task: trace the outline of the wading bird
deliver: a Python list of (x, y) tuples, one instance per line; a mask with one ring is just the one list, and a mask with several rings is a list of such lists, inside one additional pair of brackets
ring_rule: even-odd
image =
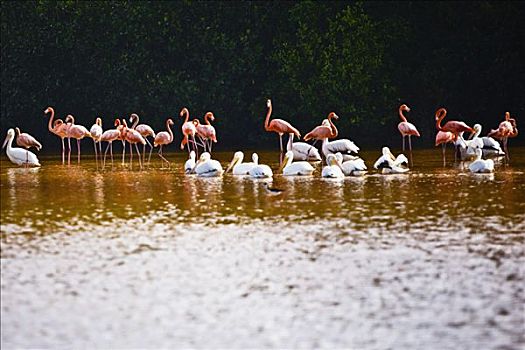
[(420, 137), (420, 134), (417, 129), (412, 123), (408, 122), (406, 118), (403, 113), (405, 111), (410, 113), (410, 108), (406, 104), (402, 104), (399, 108), (398, 112), (400, 117), (402, 121), (398, 125), (398, 129), (402, 136), (402, 147), (403, 153), (405, 150), (405, 137), (409, 136), (408, 137), (409, 149), (412, 153), (411, 140), (411, 136), (415, 136)]
[(344, 174), (337, 160), (336, 155), (332, 154), (329, 154), (326, 159), (327, 165), (328, 166), (323, 167), (321, 175), (324, 178), (344, 178)]
[(189, 143), (190, 141), (190, 136), (193, 143), (192, 149), (193, 147), (198, 157), (198, 151), (195, 139), (196, 132), (197, 132), (195, 124), (193, 121), (189, 121), (189, 111), (187, 108), (183, 108), (180, 112), (180, 117), (185, 117), (184, 123), (182, 125), (181, 130), (182, 128), (183, 139), (181, 142), (180, 148), (183, 149), (186, 144), (188, 148), (188, 154), (191, 152)]
[(105, 166), (106, 157), (108, 149), (110, 149), (111, 161), (113, 166), (113, 159), (112, 142), (116, 140), (119, 140), (121, 134), (121, 130), (123, 127), (123, 125), (120, 125), (120, 121), (119, 119), (115, 119), (114, 126), (117, 128), (113, 129), (107, 130), (102, 133), (100, 140), (100, 142), (108, 142), (108, 144), (104, 153), (103, 166)]
[(510, 157), (508, 149), (508, 138), (516, 137), (518, 133), (516, 126), (516, 122), (514, 118), (510, 118), (510, 113), (506, 111), (505, 116), (505, 120), (500, 123), (498, 129), (493, 129), (489, 132), (487, 136), (499, 139), (503, 142), (503, 148), (506, 155), (506, 159), (510, 161)]
[(159, 152), (158, 153), (161, 159), (167, 163), (168, 167), (170, 166), (170, 162), (163, 156), (162, 150), (164, 145), (167, 145), (173, 142), (174, 138), (173, 133), (170, 127), (170, 126), (174, 124), (172, 119), (171, 118), (166, 120), (166, 127), (167, 131), (162, 131), (158, 133), (157, 134), (154, 140), (154, 147), (160, 146)]
[(333, 112), (330, 112), (326, 120), (328, 121), (328, 125), (326, 125), (325, 121), (319, 126), (316, 127), (311, 131), (304, 136), (304, 141), (308, 141), (312, 139), (317, 140), (331, 139), (337, 137), (338, 133), (337, 129), (333, 123), (332, 118), (336, 119), (340, 118)]
[(215, 128), (211, 125), (210, 120), (213, 121), (215, 120), (214, 114), (211, 112), (207, 112), (204, 117), (205, 124), (200, 124), (199, 120), (197, 119), (194, 120), (197, 134), (201, 141), (205, 152), (206, 151), (211, 153), (212, 147), (212, 143), (216, 143), (217, 141)]
[(137, 143), (138, 144), (139, 143), (145, 146), (146, 142), (144, 138), (142, 136), (137, 130), (128, 128), (126, 120), (123, 120), (124, 128), (126, 130), (125, 134), (125, 138), (126, 142), (128, 142), (130, 146), (130, 167), (132, 167), (133, 154), (132, 145), (135, 145), (135, 148), (138, 155), (138, 159), (140, 168), (142, 169), (141, 155), (140, 154)]
[[(444, 124), (446, 125), (441, 126), (441, 122), (446, 116), (447, 112), (445, 108), (439, 108), (435, 114), (436, 128), (440, 131), (446, 132), (450, 132), (454, 134), (457, 140), (460, 132), (467, 132), (471, 133), (475, 131), (465, 123), (461, 121), (449, 121)], [(455, 155), (455, 161), (457, 158), (457, 148), (454, 153)]]
[[(102, 127), (102, 121), (100, 117), (97, 117), (95, 122), (92, 126), (89, 131), (94, 143), (95, 157), (97, 161), (97, 165), (98, 163), (98, 158), (100, 152), (100, 157), (102, 157), (101, 143), (100, 140), (101, 137), (103, 132)], [(97, 151), (97, 142), (99, 145), (99, 151)]]
[(68, 152), (68, 165), (70, 165), (71, 145), (70, 138), (75, 138), (77, 141), (77, 146), (78, 154), (77, 158), (78, 160), (78, 164), (80, 164), (80, 140), (86, 137), (91, 137), (90, 132), (84, 126), (75, 124), (75, 118), (71, 115), (67, 115), (65, 122), (71, 124), (67, 132), (68, 144), (69, 151)]
[(505, 154), (500, 145), (498, 141), (491, 137), (486, 136), (481, 138), (480, 135), (483, 127), (479, 124), (475, 124), (473, 127), (475, 133), (471, 135), (469, 142), (468, 147), (467, 153), (471, 152), (475, 149), (478, 148), (482, 150), (482, 158), (491, 158), (498, 157), (506, 155)]
[[(132, 113), (130, 117), (130, 122), (132, 123), (132, 127), (131, 128), (139, 132), (142, 137), (143, 137), (150, 148), (150, 151), (148, 159), (148, 163), (150, 162), (152, 151), (154, 147), (153, 146), (148, 139), (148, 137), (152, 137), (154, 140), (156, 135), (152, 127), (146, 124), (138, 124), (139, 122), (139, 117), (136, 113)], [(144, 144), (143, 149), (143, 164), (145, 164), (145, 148), (146, 146)]]
[(451, 132), (439, 131), (436, 135), (435, 141), (435, 145), (436, 147), (441, 144), (442, 148), (442, 150), (443, 166), (447, 165), (446, 164), (446, 144), (449, 143), (455, 144), (456, 139), (457, 141), (457, 136)]
[(26, 133), (21, 133), (19, 128), (17, 127), (15, 128), (16, 134), (16, 144), (21, 147), (28, 149), (32, 147), (34, 147), (39, 152), (42, 147), (41, 143), (37, 141), (34, 137)]
[(267, 107), (268, 109), (266, 117), (264, 126), (266, 131), (274, 132), (278, 133), (280, 141), (280, 151), (283, 152), (282, 138), (283, 134), (288, 134), (292, 133), (296, 135), (300, 139), (301, 136), (298, 130), (294, 127), (288, 122), (284, 120), (280, 119), (274, 119), (270, 121), (270, 117), (272, 113), (272, 104), (270, 98), (267, 101)]
[(294, 155), (294, 161), (321, 161), (321, 157), (317, 148), (307, 143), (303, 142), (293, 142), (294, 134), (290, 132), (287, 147), (287, 151), (292, 151)]
[(278, 171), (282, 171), (282, 174), (286, 176), (312, 175), (314, 170), (313, 166), (309, 163), (305, 161), (293, 162), (293, 151), (288, 151), (285, 155), (284, 159)]
[(64, 140), (67, 136), (67, 132), (70, 126), (62, 121), (61, 119), (57, 119), (54, 124), (53, 120), (55, 113), (54, 109), (51, 107), (47, 107), (44, 111), (45, 115), (46, 114), (50, 113), (50, 118), (48, 124), (48, 130), (52, 133), (60, 137), (62, 142), (62, 164), (65, 164), (65, 145)]
[(229, 165), (225, 171), (226, 173), (231, 170), (233, 175), (249, 175), (250, 170), (256, 165), (258, 164), (258, 155), (255, 153), (252, 154), (252, 162), (247, 162), (243, 163), (244, 155), (243, 151), (236, 151), (233, 158)]
[(490, 173), (494, 171), (494, 162), (492, 159), (484, 160), (480, 157), (482, 157), (482, 150), (478, 148), (475, 151), (476, 158), (473, 162), (469, 164), (469, 170), (474, 173)]
[(382, 156), (375, 162), (374, 167), (376, 169), (381, 169), (382, 174), (389, 174), (391, 173), (396, 174), (405, 173), (410, 170), (404, 166), (408, 166), (408, 160), (404, 154), (399, 154), (396, 159), (388, 147), (382, 147)]
[(2, 149), (7, 146), (6, 153), (11, 162), (17, 165), (32, 166), (40, 166), (39, 160), (35, 154), (27, 150), (20, 148), (13, 148), (12, 145), (13, 139), (15, 136), (15, 132), (12, 128), (8, 130), (6, 138), (3, 144)]
[(204, 177), (212, 177), (221, 176), (224, 172), (224, 171), (220, 163), (216, 160), (211, 159), (210, 153), (204, 151), (201, 155), (195, 167), (194, 172), (197, 176)]

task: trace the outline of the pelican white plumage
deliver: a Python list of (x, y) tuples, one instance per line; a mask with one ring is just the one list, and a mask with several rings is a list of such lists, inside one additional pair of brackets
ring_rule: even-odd
[(233, 158), (226, 170), (226, 173), (231, 170), (233, 175), (249, 175), (250, 170), (256, 165), (258, 164), (258, 157), (257, 153), (252, 153), (252, 162), (248, 162), (242, 163), (245, 154), (241, 151), (236, 151)]
[(294, 156), (293, 161), (321, 161), (321, 157), (317, 148), (307, 143), (303, 142), (293, 142), (294, 136), (296, 136), (292, 133), (290, 133), (287, 145), (287, 151), (293, 151)]
[(367, 171), (367, 167), (363, 159), (357, 157), (351, 160), (343, 161), (343, 157), (341, 153), (336, 153), (336, 157), (339, 163), (340, 163), (341, 169), (346, 176), (363, 176)]
[(301, 161), (292, 163), (294, 155), (292, 151), (288, 151), (285, 155), (284, 159), (278, 171), (282, 171), (282, 174), (286, 176), (309, 175), (313, 173), (314, 169), (312, 165), (305, 161)]
[(404, 154), (399, 154), (396, 159), (388, 147), (382, 147), (382, 156), (375, 162), (374, 167), (376, 169), (381, 169), (383, 174), (387, 174), (391, 173), (396, 174), (405, 173), (409, 171), (408, 167), (408, 160)]
[(268, 178), (273, 177), (273, 173), (271, 168), (267, 165), (263, 164), (257, 164), (251, 168), (249, 172), (249, 175), (253, 178)]
[(492, 159), (484, 160), (480, 157), (482, 157), (482, 151), (479, 147), (475, 149), (476, 159), (470, 164), (469, 165), (469, 170), (474, 173), (490, 173), (494, 171), (494, 162)]
[(185, 162), (184, 169), (186, 174), (188, 174), (192, 172), (195, 167), (196, 163), (196, 155), (194, 150), (191, 150), (188, 160)]
[(3, 144), (2, 149), (7, 146), (6, 153), (11, 162), (17, 165), (32, 166), (41, 166), (37, 157), (35, 154), (27, 150), (20, 148), (13, 148), (12, 144), (15, 134), (15, 130), (11, 128), (8, 130), (6, 138)]
[(482, 130), (482, 125), (478, 124), (473, 125), (474, 133), (470, 136), (470, 140), (468, 141), (467, 154), (471, 154), (475, 155), (475, 149), (479, 147), (482, 151), (482, 158), (494, 158), (506, 155), (505, 154), (500, 145), (498, 141), (491, 137), (479, 137)]
[(204, 151), (201, 155), (198, 161), (195, 166), (194, 171), (198, 176), (203, 177), (212, 177), (221, 176), (224, 172), (224, 171), (220, 163), (216, 160), (211, 159), (210, 153)]
[(344, 178), (345, 175), (340, 167), (339, 163), (335, 155), (333, 154), (329, 154), (326, 159), (326, 161), (328, 165), (324, 167), (323, 167), (321, 175), (324, 178)]
[(322, 151), (326, 158), (330, 154), (335, 154), (339, 152), (343, 155), (343, 160), (345, 161), (355, 159), (355, 155), (351, 153), (357, 154), (360, 150), (358, 146), (353, 142), (347, 139), (340, 139), (332, 141), (328, 141), (328, 139), (323, 139), (322, 146)]

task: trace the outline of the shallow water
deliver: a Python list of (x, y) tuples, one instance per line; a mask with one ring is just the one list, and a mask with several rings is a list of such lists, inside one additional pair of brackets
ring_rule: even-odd
[[(524, 347), (525, 215), (525, 149), (511, 148), (512, 165), (499, 164), (494, 175), (472, 175), (461, 164), (442, 167), (440, 149), (415, 151), (414, 167), (408, 175), (379, 175), (372, 172), (366, 177), (326, 180), (319, 177), (320, 165), (314, 177), (288, 178), (275, 175), (271, 185), (285, 190), (282, 196), (268, 196), (261, 181), (227, 175), (221, 178), (205, 179), (183, 175), (184, 154), (167, 154), (173, 163), (171, 169), (161, 169), (155, 154), (150, 169), (140, 172), (136, 163), (131, 171), (116, 162), (113, 168), (98, 169), (93, 158), (84, 157), (81, 166), (62, 166), (57, 158), (41, 157), (42, 168), (34, 169), (15, 168), (2, 155), (1, 168), (1, 348), (56, 347), (284, 348), (410, 348), (463, 349), (486, 348), (516, 349)], [(279, 154), (261, 152), (259, 162), (269, 164), (276, 171)], [(361, 154), (370, 168), (380, 153), (376, 151)], [(214, 154), (226, 166), (234, 152)]]

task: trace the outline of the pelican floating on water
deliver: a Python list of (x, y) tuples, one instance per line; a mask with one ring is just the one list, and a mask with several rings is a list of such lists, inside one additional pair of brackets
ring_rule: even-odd
[(341, 139), (330, 141), (326, 138), (322, 142), (322, 151), (326, 158), (330, 154), (341, 153), (344, 161), (355, 159), (357, 158), (354, 154), (358, 153), (360, 149), (355, 143), (347, 139)]
[[(263, 164), (259, 164), (257, 163), (250, 169), (249, 174), (252, 178), (269, 178), (273, 177), (273, 173), (271, 168), (267, 165)], [(257, 157), (254, 161), (258, 161)], [(255, 152), (254, 155), (256, 155)]]
[(20, 148), (13, 148), (12, 144), (15, 134), (15, 130), (11, 128), (8, 130), (6, 138), (3, 144), (2, 149), (7, 145), (6, 153), (11, 162), (17, 165), (32, 166), (41, 166), (37, 157), (35, 154), (27, 150)]
[(396, 159), (388, 147), (382, 147), (382, 156), (375, 162), (374, 167), (376, 169), (381, 169), (383, 174), (387, 174), (391, 173), (396, 174), (405, 173), (410, 170), (404, 166), (408, 166), (408, 160), (404, 154), (399, 154)]
[(343, 157), (341, 153), (337, 153), (336, 156), (337, 159), (340, 164), (341, 169), (346, 176), (363, 176), (367, 171), (367, 167), (363, 159), (357, 157), (351, 160), (343, 161)]
[(301, 161), (293, 163), (293, 158), (294, 156), (293, 151), (288, 151), (285, 155), (284, 159), (280, 167), (279, 171), (282, 170), (282, 174), (286, 176), (308, 175), (312, 175), (314, 170), (313, 166), (309, 163), (305, 161)]
[(224, 171), (220, 163), (216, 160), (211, 159), (210, 153), (204, 151), (201, 155), (194, 169), (194, 173), (201, 177), (210, 177), (221, 176), (224, 172)]
[(294, 134), (290, 132), (289, 139), (287, 145), (287, 151), (292, 151), (294, 155), (293, 161), (321, 161), (321, 157), (317, 148), (307, 143), (303, 142), (293, 142)]
[(475, 154), (475, 149), (478, 148), (482, 150), (482, 158), (494, 158), (506, 155), (505, 154), (500, 145), (498, 141), (491, 137), (486, 136), (484, 137), (479, 137), (482, 130), (482, 125), (478, 124), (473, 125), (474, 133), (470, 136), (470, 140), (468, 141), (467, 154)]
[(482, 155), (482, 151), (479, 147), (475, 149), (476, 159), (470, 164), (469, 165), (469, 170), (474, 173), (490, 173), (494, 171), (494, 161), (491, 159), (485, 160), (481, 159)]
[(339, 163), (335, 155), (333, 154), (329, 154), (326, 160), (328, 165), (323, 168), (322, 171), (321, 176), (324, 178), (344, 178), (345, 175), (340, 167)]
[(226, 170), (226, 174), (232, 168), (232, 175), (250, 175), (250, 171), (254, 166), (258, 164), (258, 157), (257, 153), (252, 153), (252, 162), (242, 163), (245, 154), (241, 151), (236, 151), (233, 158)]
[(189, 159), (185, 162), (184, 169), (186, 174), (188, 174), (192, 172), (195, 167), (196, 163), (196, 154), (194, 150), (191, 150), (190, 154), (189, 155)]

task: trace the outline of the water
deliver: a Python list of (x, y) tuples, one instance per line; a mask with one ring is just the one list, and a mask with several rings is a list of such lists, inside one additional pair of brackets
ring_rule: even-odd
[[(170, 170), (161, 168), (157, 157), (148, 171), (129, 170), (116, 164), (114, 169), (98, 170), (93, 159), (85, 157), (81, 166), (63, 167), (57, 158), (42, 157), (42, 169), (15, 168), (1, 157), (1, 344), (3, 349), (36, 347), (173, 348), (337, 348), (517, 349), (525, 347), (525, 292), (525, 149), (512, 148), (512, 166), (499, 165), (494, 175), (472, 175), (460, 165), (441, 167), (440, 149), (418, 151), (414, 153), (415, 168), (407, 175), (378, 175), (372, 172), (367, 177), (326, 180), (319, 178), (320, 168), (312, 178), (274, 177), (272, 186), (286, 190), (282, 196), (267, 195), (261, 181), (227, 175), (222, 178), (204, 179), (183, 175), (184, 154), (168, 154), (173, 163)], [(277, 169), (278, 154), (261, 152), (260, 161)], [(362, 153), (370, 168), (379, 151)], [(213, 155), (227, 165), (234, 152)]]

